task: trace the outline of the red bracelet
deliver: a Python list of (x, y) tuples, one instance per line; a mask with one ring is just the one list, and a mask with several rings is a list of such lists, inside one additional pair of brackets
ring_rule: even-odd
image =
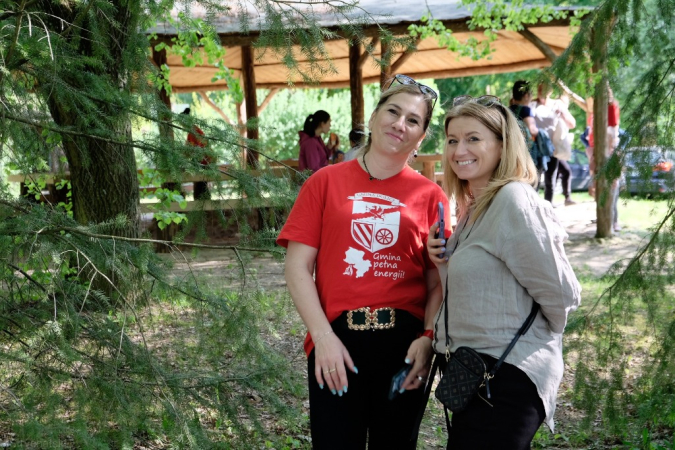
[(420, 333), (418, 337), (427, 337), (431, 340), (433, 341), (434, 339), (434, 330), (432, 329), (427, 329), (422, 333)]

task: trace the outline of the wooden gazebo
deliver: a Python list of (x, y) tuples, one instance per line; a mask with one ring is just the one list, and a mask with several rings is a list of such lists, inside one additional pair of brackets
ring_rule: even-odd
[[(350, 87), (352, 96), (352, 119), (354, 124), (364, 123), (363, 84), (378, 82), (393, 73), (403, 73), (418, 78), (448, 78), (509, 72), (546, 67), (569, 45), (573, 36), (568, 20), (556, 20), (545, 23), (538, 23), (518, 32), (499, 31), (497, 40), (490, 45), (494, 51), (490, 57), (474, 60), (468, 57), (462, 57), (439, 46), (435, 37), (418, 40), (414, 49), (390, 49), (389, 66), (382, 67), (366, 52), (363, 43), (351, 43), (341, 30), (340, 24), (368, 13), (370, 24), (363, 28), (367, 44), (374, 49), (374, 56), (379, 59), (388, 50), (379, 39), (381, 28), (386, 28), (395, 35), (405, 35), (410, 24), (421, 24), (421, 17), (430, 15), (441, 22), (461, 41), (473, 37), (480, 40), (485, 38), (482, 30), (468, 30), (467, 21), (472, 14), (457, 0), (428, 0), (424, 3), (407, 0), (359, 0), (357, 9), (348, 16), (338, 16), (332, 12), (328, 12), (322, 3), (294, 3), (294, 7), (314, 15), (320, 25), (334, 32), (338, 38), (324, 42), (335, 70), (321, 76), (320, 87)], [(241, 33), (240, 11), (235, 8), (231, 15), (216, 18), (215, 26), (227, 53), (221, 62), (242, 79), (245, 92), (246, 121), (259, 115), (255, 88), (269, 88), (312, 87), (317, 85), (305, 83), (299, 74), (291, 72), (274, 52), (257, 49), (253, 48), (266, 18), (251, 6), (247, 12), (250, 18), (248, 33)], [(184, 67), (180, 56), (153, 51), (153, 60), (158, 64), (167, 64), (171, 70), (169, 80), (174, 92), (198, 92), (228, 89), (226, 80), (211, 81), (217, 69), (213, 66)], [(159, 24), (147, 32), (157, 34), (156, 42), (169, 42), (178, 32), (170, 24)], [(309, 70), (308, 58), (297, 50), (296, 55), (300, 70)], [(194, 8), (191, 12), (194, 17), (205, 16), (205, 11)], [(256, 132), (248, 134), (250, 138), (257, 138)]]

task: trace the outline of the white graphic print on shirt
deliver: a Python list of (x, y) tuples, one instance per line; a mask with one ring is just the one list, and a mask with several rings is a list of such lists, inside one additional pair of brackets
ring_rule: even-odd
[[(400, 223), (400, 208), (406, 206), (397, 199), (377, 193), (357, 193), (352, 197), (348, 197), (353, 203), (351, 229), (351, 236), (357, 244), (374, 254), (374, 259), (387, 261), (387, 269), (396, 269), (397, 264), (388, 262), (393, 259), (400, 261), (400, 257), (392, 255), (380, 255), (375, 252), (394, 246), (398, 240)], [(364, 259), (365, 253), (350, 247), (345, 253), (344, 261), (349, 265), (342, 274), (352, 276), (356, 271), (356, 277), (360, 279), (373, 265), (372, 261)], [(387, 272), (375, 271), (374, 276), (390, 277), (395, 279), (405, 276), (399, 269), (392, 272)], [(383, 263), (375, 262), (376, 268)]]

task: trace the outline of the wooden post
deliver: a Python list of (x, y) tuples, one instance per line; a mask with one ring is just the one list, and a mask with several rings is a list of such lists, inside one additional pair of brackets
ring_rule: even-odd
[[(242, 58), (242, 76), (244, 84), (244, 91), (246, 111), (247, 138), (256, 140), (259, 138), (258, 125), (257, 123), (258, 115), (256, 89), (256, 84), (254, 66), (254, 57), (253, 48), (249, 45), (241, 46)], [(246, 164), (251, 167), (257, 167), (258, 163), (258, 153), (253, 151), (246, 151)]]
[(392, 57), (388, 43), (383, 40), (380, 42), (381, 52), (381, 65), (382, 63), (380, 78), (380, 89), (382, 90), (391, 77), (391, 57)]
[[(163, 49), (157, 52), (153, 47), (152, 52), (152, 56), (154, 64), (161, 69), (162, 65), (167, 64), (167, 58), (166, 49)], [(160, 137), (167, 139), (173, 140), (174, 136), (173, 129), (170, 125), (160, 125), (159, 130)], [(160, 89), (158, 94), (162, 102), (168, 109), (170, 112), (171, 108), (170, 94), (164, 89)], [(160, 120), (170, 120), (170, 114), (164, 114), (159, 117)]]
[(350, 88), (352, 121), (352, 128), (357, 128), (363, 126), (365, 113), (364, 112), (363, 83), (360, 60), (361, 54), (361, 47), (359, 42), (355, 41), (351, 41), (349, 47)]
[[(181, 226), (173, 222), (163, 229), (160, 229), (157, 224), (157, 220), (153, 218), (152, 230), (155, 238), (159, 240), (172, 241)], [(167, 108), (168, 112), (164, 114), (160, 113), (158, 118), (163, 122), (171, 122), (171, 102), (169, 92), (165, 89), (160, 89), (158, 93), (160, 99)], [(174, 130), (169, 123), (164, 124), (160, 123), (159, 130), (159, 135), (161, 140), (174, 141)], [(156, 51), (153, 47), (152, 52), (153, 61), (159, 69), (167, 62), (166, 48), (160, 51)], [(183, 192), (181, 183), (175, 182), (162, 183), (162, 188), (179, 192)], [(167, 253), (171, 251), (168, 246), (156, 244), (154, 249), (159, 253)]]

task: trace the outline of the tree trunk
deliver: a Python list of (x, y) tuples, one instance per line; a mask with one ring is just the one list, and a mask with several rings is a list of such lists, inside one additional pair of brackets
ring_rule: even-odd
[(604, 29), (594, 29), (593, 72), (601, 75), (595, 90), (593, 106), (594, 114), (593, 126), (594, 138), (594, 157), (596, 169), (596, 215), (597, 219), (596, 238), (611, 237), (613, 229), (612, 207), (614, 193), (607, 178), (606, 172), (603, 168), (606, 163), (608, 155), (607, 142), (608, 83), (607, 70), (607, 43), (606, 36), (610, 35), (613, 21), (608, 21), (603, 27)]
[[(63, 134), (63, 146), (70, 168), (74, 219), (84, 225), (111, 221), (121, 215), (127, 220), (127, 226), (115, 229), (114, 234), (129, 237), (139, 237), (139, 188), (134, 150), (131, 146), (112, 143), (90, 137), (71, 136)], [(73, 115), (64, 111), (58, 101), (51, 99), (50, 104), (52, 116), (57, 124), (68, 127), (77, 126), (72, 119)], [(121, 120), (115, 130), (118, 141), (131, 141), (131, 126), (128, 120)]]
[[(73, 132), (61, 133), (63, 148), (70, 167), (74, 218), (80, 223), (86, 225), (110, 221), (122, 216), (126, 221), (125, 226), (113, 227), (113, 234), (136, 238), (139, 234), (139, 190), (134, 149), (131, 145), (131, 114), (126, 105), (131, 97), (132, 84), (147, 67), (147, 59), (140, 64), (138, 59), (144, 53), (137, 48), (146, 41), (139, 31), (140, 19), (144, 11), (139, 3), (122, 0), (112, 0), (108, 2), (110, 9), (105, 12), (106, 20), (102, 20), (97, 7), (69, 0), (54, 2), (50, 0), (39, 0), (40, 8), (46, 12), (45, 21), (58, 37), (57, 57), (64, 59), (63, 55), (78, 55), (80, 59), (71, 58), (68, 62), (59, 61), (58, 74), (37, 73), (38, 85), (55, 123)], [(64, 28), (64, 23), (72, 26)]]

